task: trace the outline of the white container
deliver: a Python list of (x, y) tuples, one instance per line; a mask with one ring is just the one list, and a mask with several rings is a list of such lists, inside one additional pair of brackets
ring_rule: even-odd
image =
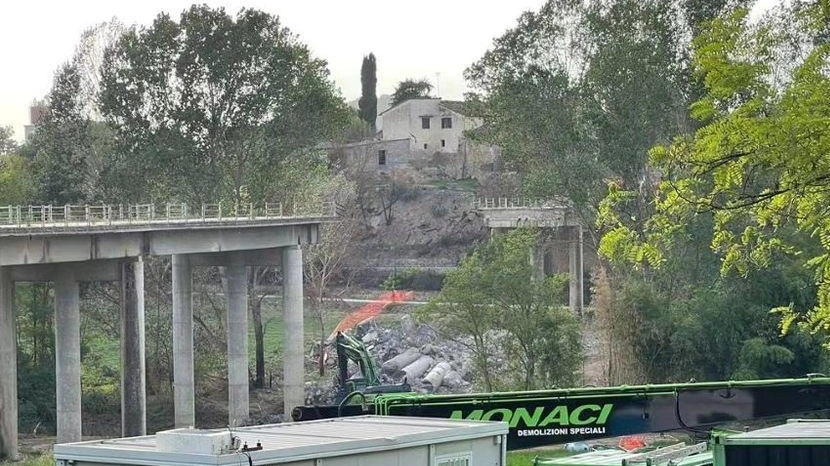
[[(58, 466), (102, 466), (106, 465), (175, 466), (212, 465), (219, 466), (255, 466), (276, 464), (298, 466), (506, 466), (506, 437), (508, 429), (507, 423), (385, 416), (360, 416), (315, 421), (208, 430), (178, 429), (149, 436), (81, 442), (55, 445), (54, 453)], [(262, 450), (240, 452), (243, 445), (253, 448), (261, 443)]]

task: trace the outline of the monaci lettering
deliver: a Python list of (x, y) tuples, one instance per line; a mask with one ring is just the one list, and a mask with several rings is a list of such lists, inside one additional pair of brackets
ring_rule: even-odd
[(571, 409), (563, 405), (556, 406), (552, 408), (546, 407), (535, 407), (532, 412), (525, 408), (510, 409), (506, 408), (499, 408), (486, 411), (480, 409), (472, 411), (465, 416), (463, 410), (456, 410), (452, 412), (451, 419), (493, 421), (503, 421), (508, 423), (512, 429), (519, 426), (531, 428), (536, 427), (545, 427), (549, 425), (560, 426), (586, 426), (590, 425), (601, 426), (605, 425), (613, 410), (613, 404), (598, 405), (594, 404), (584, 404)]

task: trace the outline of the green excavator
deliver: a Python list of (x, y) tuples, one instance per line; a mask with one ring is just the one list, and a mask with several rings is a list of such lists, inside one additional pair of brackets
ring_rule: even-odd
[[(342, 332), (338, 332), (335, 339), (338, 369), (337, 402), (340, 403), (353, 393), (370, 394), (393, 393), (404, 393), (411, 392), (411, 387), (405, 380), (399, 384), (382, 384), (380, 378), (380, 369), (374, 358), (370, 355), (361, 341)], [(359, 369), (359, 375), (350, 377), (348, 366), (350, 361), (356, 364)]]

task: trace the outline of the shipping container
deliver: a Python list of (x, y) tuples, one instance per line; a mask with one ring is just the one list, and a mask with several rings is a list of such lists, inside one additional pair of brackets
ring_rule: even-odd
[(284, 465), (303, 466), (506, 466), (506, 439), (508, 424), (501, 422), (459, 421), (443, 419), (378, 416), (361, 416), (314, 421), (207, 430), (193, 429), (174, 429), (147, 436), (89, 441), (56, 445), (54, 450), (57, 466), (102, 466), (106, 465), (147, 466), (193, 466), (197, 465), (236, 466)]
[(714, 456), (717, 466), (830, 466), (830, 421), (797, 419), (788, 421), (786, 424), (739, 434), (715, 436)]

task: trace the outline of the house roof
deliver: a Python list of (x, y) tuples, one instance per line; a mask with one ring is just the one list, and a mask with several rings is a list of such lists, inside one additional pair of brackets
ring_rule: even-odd
[(461, 101), (447, 100), (442, 100), (439, 105), (452, 111), (463, 115), (467, 115), (466, 110), (466, 106), (465, 102)]
[(380, 116), (392, 110), (413, 100), (435, 100), (439, 101), (439, 106), (443, 107), (451, 111), (467, 116), (468, 114), (465, 110), (465, 103), (462, 101), (447, 100), (443, 100), (436, 98), (424, 98), (420, 99), (409, 99), (385, 110), (377, 115)]

